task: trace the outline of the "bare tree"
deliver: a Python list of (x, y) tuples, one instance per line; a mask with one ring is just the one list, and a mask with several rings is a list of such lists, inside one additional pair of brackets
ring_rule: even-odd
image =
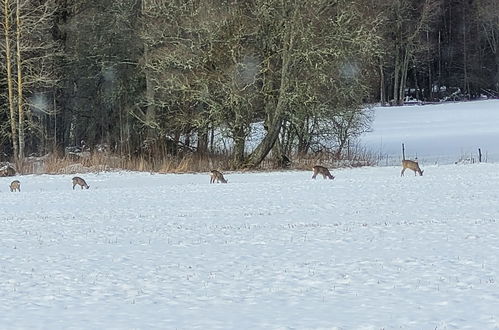
[(499, 2), (494, 0), (478, 0), (474, 3), (478, 16), (478, 22), (480, 22), (487, 44), (494, 57), (495, 65), (495, 90), (499, 95)]
[[(5, 55), (5, 65), (8, 90), (8, 95), (11, 123), (11, 137), (13, 145), (14, 159), (22, 161), (25, 155), (25, 144), (26, 140), (25, 127), (28, 122), (34, 133), (38, 130), (29, 116), (26, 121), (26, 110), (36, 106), (32, 101), (36, 93), (41, 93), (46, 88), (51, 88), (57, 80), (54, 67), (54, 59), (57, 55), (57, 46), (53, 41), (50, 33), (54, 12), (56, 7), (55, 2), (50, 0), (38, 2), (26, 0), (5, 0), (3, 4), (4, 21), (3, 28), (5, 40), (3, 47)], [(14, 89), (18, 90), (14, 97)]]
[(2, 31), (4, 35), (4, 42), (3, 49), (5, 57), (5, 67), (7, 83), (7, 94), (8, 106), (10, 117), (11, 138), (13, 150), (13, 155), (16, 162), (19, 155), (19, 144), (17, 136), (17, 116), (14, 98), (14, 75), (12, 67), (13, 56), (12, 52), (11, 37), (13, 33), (11, 19), (12, 21), (12, 5), (10, 0), (2, 0), (3, 18), (3, 27)]
[[(301, 127), (301, 131), (296, 134), (302, 137), (301, 149), (306, 148), (307, 134), (310, 128), (309, 124), (315, 122), (318, 117), (344, 107), (344, 100), (349, 99), (351, 109), (359, 109), (358, 105), (365, 95), (365, 91), (360, 93), (362, 82), (362, 63), (367, 62), (376, 57), (377, 35), (373, 25), (364, 24), (361, 13), (356, 5), (346, 1), (298, 1), (286, 2), (261, 0), (266, 4), (259, 7), (268, 10), (259, 12), (258, 17), (262, 34), (260, 38), (264, 44), (262, 48), (264, 56), (263, 87), (264, 95), (268, 95), (265, 100), (266, 117), (265, 122), (267, 133), (261, 143), (249, 157), (246, 166), (255, 167), (263, 160), (272, 149), (278, 138), (284, 123), (289, 121), (294, 128)], [(272, 33), (268, 33), (269, 26), (273, 29)]]
[(255, 87), (258, 77), (260, 60), (254, 56), (252, 34), (255, 29), (251, 20), (245, 16), (249, 11), (247, 2), (241, 2), (228, 7), (221, 1), (215, 1), (209, 4), (191, 1), (149, 1), (143, 8), (143, 27), (141, 31), (141, 37), (146, 46), (144, 54), (143, 68), (146, 79), (146, 104), (145, 111), (138, 108), (134, 115), (145, 125), (155, 128), (160, 135), (173, 137), (174, 143), (179, 144), (180, 136), (184, 136), (186, 144), (190, 143), (188, 139), (192, 133), (197, 137), (197, 151), (202, 154), (207, 148), (208, 129), (220, 129), (235, 140), (234, 155), (234, 163), (240, 163), (244, 153), (244, 144), (253, 116), (253, 110), (257, 93)]
[(392, 66), (384, 64), (388, 61), (393, 62), (392, 87), (392, 94), (395, 104), (401, 104), (403, 101), (409, 71), (411, 63), (415, 63), (415, 54), (424, 42), (426, 32), (439, 14), (439, 6), (440, 2), (436, 0), (425, 0), (421, 2), (412, 0), (388, 0), (382, 8), (385, 18), (385, 27), (384, 31), (386, 52), (388, 56), (382, 61), (382, 67), (388, 67)]

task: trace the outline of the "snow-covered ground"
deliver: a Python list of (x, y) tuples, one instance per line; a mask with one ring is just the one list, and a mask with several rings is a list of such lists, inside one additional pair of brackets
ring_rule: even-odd
[(499, 100), (480, 101), (457, 103), (446, 103), (433, 105), (394, 107), (379, 107), (374, 109), (374, 120), (371, 132), (363, 135), (360, 140), (371, 151), (381, 155), (383, 159), (379, 164), (398, 164), (402, 156), (401, 146), (404, 142), (406, 149), (406, 158), (418, 158), (420, 162), (447, 164), (473, 158), (478, 162), (478, 147), (483, 153), (482, 159), (491, 162), (499, 162)]
[(84, 175), (90, 190), (72, 190), (71, 176), (32, 175), (19, 177), (22, 193), (11, 193), (7, 188), (12, 178), (0, 178), (0, 329), (386, 329), (499, 329), (499, 164), (483, 163), (468, 165), (425, 165), (423, 178), (408, 171), (400, 178), (400, 167), (383, 167), (334, 170), (335, 180), (311, 179), (312, 172), (248, 173), (227, 173), (228, 184), (209, 184), (208, 174), (156, 175), (141, 173), (109, 173)]

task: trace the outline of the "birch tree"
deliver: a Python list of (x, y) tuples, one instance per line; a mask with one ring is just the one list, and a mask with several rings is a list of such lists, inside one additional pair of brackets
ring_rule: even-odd
[(10, 123), (10, 138), (12, 142), (13, 157), (16, 162), (19, 155), (19, 144), (17, 130), (17, 115), (14, 97), (14, 80), (13, 63), (14, 54), (13, 56), (12, 37), (13, 33), (12, 22), (13, 15), (12, 2), (11, 0), (2, 0), (3, 18), (2, 30), (4, 37), (3, 51), (4, 55), (4, 67), (7, 86), (7, 100)]
[(3, 5), (4, 18), (3, 29), (5, 41), (3, 48), (5, 56), (5, 66), (8, 91), (8, 100), (11, 123), (11, 136), (13, 147), (13, 158), (21, 162), (26, 154), (25, 145), (27, 139), (26, 128), (28, 126), (30, 141), (37, 133), (39, 128), (32, 119), (31, 110), (47, 111), (44, 107), (34, 103), (35, 96), (54, 86), (58, 78), (54, 65), (55, 59), (58, 55), (57, 50), (57, 44), (53, 41), (50, 31), (53, 25), (53, 17), (56, 7), (55, 1), (47, 1), (35, 2), (27, 0), (4, 0)]

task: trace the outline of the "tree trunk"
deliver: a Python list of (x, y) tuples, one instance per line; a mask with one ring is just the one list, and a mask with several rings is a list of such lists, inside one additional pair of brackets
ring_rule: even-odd
[(380, 75), (380, 102), (382, 106), (385, 106), (386, 104), (385, 84), (384, 70), (383, 66), (383, 62), (381, 58), (380, 59), (379, 65)]
[[(251, 154), (244, 167), (252, 168), (257, 167), (265, 158), (272, 149), (280, 133), (285, 117), (285, 112), (287, 104), (287, 98), (286, 94), (289, 84), (289, 72), (291, 64), (294, 36), (294, 27), (293, 23), (294, 19), (290, 19), (286, 24), (286, 34), (284, 40), (282, 52), (282, 63), (280, 81), (280, 86), (278, 96), (277, 104), (274, 112), (270, 114), (270, 121), (268, 125), (267, 133), (261, 142)], [(295, 16), (299, 8), (295, 8)]]
[(462, 29), (463, 33), (463, 74), (464, 75), (463, 80), (464, 94), (468, 96), (468, 100), (471, 93), (469, 86), (468, 67), (468, 56), (467, 51), (468, 47), (467, 40), (467, 22), (466, 11), (463, 7), (463, 25)]
[[(433, 80), (432, 67), (430, 57), (431, 59), (430, 49), (428, 46), (428, 54), (427, 59), (428, 57), (428, 64), (427, 62), (428, 68), (428, 91), (427, 95), (430, 101), (433, 101)], [(427, 31), (426, 35), (428, 44), (430, 44), (429, 36), (429, 32)]]
[(412, 70), (414, 82), (416, 93), (416, 100), (418, 100), (418, 102), (421, 98), (420, 93), (419, 83), (418, 85), (417, 71), (415, 66), (414, 65)]
[(284, 118), (284, 100), (281, 100), (285, 97), (280, 95), (273, 119), (269, 126), (267, 133), (261, 142), (257, 147), (251, 154), (248, 160), (245, 165), (245, 167), (252, 168), (257, 167), (265, 158), (272, 149), (279, 135), (282, 125)]
[(407, 81), (408, 66), (409, 60), (409, 52), (406, 48), (404, 51), (404, 55), (400, 70), (400, 78), (398, 96), (398, 105), (402, 105), (404, 101), (406, 83)]
[(208, 151), (208, 126), (206, 126), (198, 129), (197, 149), (197, 153), (203, 155), (207, 153)]
[(57, 135), (57, 124), (58, 126), (57, 117), (57, 109), (56, 94), (56, 90), (57, 89), (53, 88), (53, 108), (54, 120), (54, 124), (53, 141), (52, 152), (56, 152), (57, 150), (57, 140), (58, 142)]
[(148, 66), (150, 60), (149, 57), (149, 46), (144, 44), (144, 57), (146, 64), (145, 72), (146, 86), (146, 103), (147, 101), (146, 110), (146, 117), (145, 119), (147, 127), (147, 138), (152, 139), (156, 137), (156, 131), (154, 128), (156, 114), (156, 110), (154, 102), (155, 99), (154, 86), (151, 75), (150, 70)]
[(306, 116), (302, 122), (296, 123), (292, 123), (290, 129), (294, 132), (293, 136), (295, 136), (297, 140), (297, 156), (301, 157), (305, 156), (309, 152), (311, 141), (311, 136), (310, 117)]
[(437, 93), (437, 97), (440, 97), (440, 89), (442, 82), (442, 45), (441, 32), (439, 29), (438, 38), (438, 71), (437, 86), (438, 88)]
[(293, 142), (295, 138), (295, 132), (292, 128), (291, 122), (290, 124), (289, 121), (286, 125), (285, 130), (283, 133), (283, 150), (282, 150), (285, 155), (289, 155), (292, 153), (293, 143)]
[(209, 130), (210, 132), (210, 138), (209, 145), (210, 143), (209, 151), (213, 153), (214, 151), (215, 134), (215, 129), (211, 127)]
[(394, 75), (393, 96), (394, 103), (398, 105), (400, 103), (399, 94), (399, 75), (401, 70), (400, 67), (401, 66), (400, 61), (400, 51), (399, 46), (397, 46), (395, 52), (395, 58)]
[(242, 163), (243, 165), (244, 159), (245, 141), (245, 137), (235, 137), (234, 139), (233, 160), (233, 166), (236, 168), (240, 167)]
[(19, 0), (16, 0), (16, 22), (17, 26), (16, 35), (16, 40), (17, 68), (17, 82), (18, 98), (17, 102), (18, 106), (19, 136), (19, 152), (18, 157), (20, 162), (22, 162), (24, 157), (25, 152), (24, 150), (25, 145), (24, 122), (23, 96), (23, 91), (22, 68), (22, 63), (20, 47), (21, 30), (20, 11), (20, 7)]
[(12, 80), (13, 78), (11, 60), (12, 62), (12, 56), (10, 46), (10, 40), (9, 33), (10, 35), (9, 6), (9, 0), (3, 0), (4, 8), (4, 22), (5, 46), (6, 64), (6, 68), (8, 96), (8, 103), (10, 115), (11, 136), (13, 149), (13, 157), (15, 161), (17, 161), (19, 153), (17, 133), (17, 124), (13, 92), (13, 84)]

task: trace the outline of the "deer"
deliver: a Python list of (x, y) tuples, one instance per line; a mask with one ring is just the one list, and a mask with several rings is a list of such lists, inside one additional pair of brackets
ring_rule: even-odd
[(10, 186), (10, 190), (11, 192), (15, 192), (17, 190), (19, 193), (20, 191), (20, 181), (16, 180), (15, 180), (11, 182)]
[(335, 178), (326, 167), (318, 165), (314, 166), (313, 165), (312, 171), (313, 169), (313, 174), (312, 179), (316, 179), (317, 174), (321, 174), (322, 175), (324, 179), (328, 178), (331, 180), (333, 180)]
[(88, 186), (86, 182), (83, 178), (79, 177), (73, 177), (72, 180), (73, 186), (73, 190), (74, 190), (76, 185), (80, 185), (82, 190), (85, 186), (86, 189), (89, 189), (89, 184)]
[(213, 183), (217, 182), (226, 183), (229, 181), (225, 179), (222, 173), (216, 170), (212, 170), (210, 173), (210, 184)]
[(423, 176), (423, 170), (421, 170), (417, 161), (407, 160), (403, 160), (402, 162), (402, 166), (403, 168), (401, 172), (401, 176), (403, 176), (406, 169), (410, 169), (414, 171), (415, 175), (416, 176), (418, 172), (420, 176)]

